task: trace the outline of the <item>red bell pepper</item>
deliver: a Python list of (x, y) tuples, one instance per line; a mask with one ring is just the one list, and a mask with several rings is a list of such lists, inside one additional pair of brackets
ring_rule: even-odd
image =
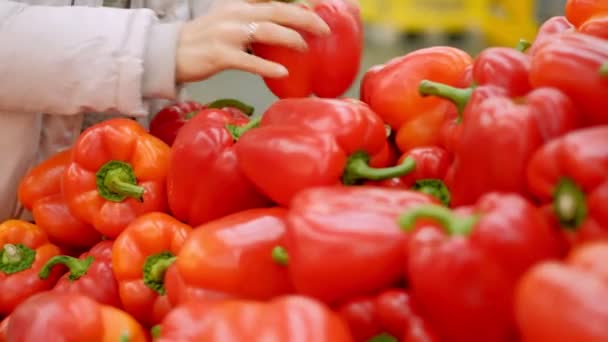
[(608, 105), (608, 80), (600, 73), (600, 68), (608, 59), (608, 41), (581, 33), (563, 33), (554, 36), (550, 39), (539, 45), (536, 53), (533, 58), (530, 80), (534, 87), (554, 87), (561, 90), (570, 97), (581, 110), (584, 124), (591, 125), (608, 124), (608, 113), (604, 110)]
[(59, 293), (52, 291), (48, 291), (36, 295), (29, 298), (12, 313), (8, 320), (7, 333), (9, 342), (49, 341), (73, 341), (104, 342), (117, 341), (144, 342), (148, 341), (146, 333), (141, 325), (133, 318), (124, 312), (113, 307), (99, 304), (87, 296), (77, 294)]
[(8, 331), (8, 320), (9, 322), (8, 316), (1, 321), (0, 322), (0, 342), (8, 342), (7, 329)]
[(550, 206), (559, 225), (564, 228), (567, 235), (571, 235), (575, 244), (590, 240), (608, 238), (608, 126), (598, 126), (591, 128), (581, 129), (549, 142), (537, 151), (532, 157), (528, 165), (527, 172), (528, 187), (533, 195), (539, 200), (541, 204)]
[(19, 184), (18, 198), (26, 209), (30, 210), (37, 225), (46, 232), (51, 241), (60, 245), (64, 246), (89, 248), (101, 240), (101, 234), (92, 227), (74, 216), (69, 209), (62, 188), (62, 179), (64, 171), (71, 162), (72, 158), (71, 150), (66, 150), (52, 156), (29, 171)]
[(163, 322), (160, 330), (161, 334), (156, 342), (209, 341), (236, 342), (291, 341), (340, 342), (354, 342), (344, 321), (336, 314), (320, 303), (308, 298), (292, 296), (278, 298), (268, 302), (238, 301), (234, 300), (222, 302), (210, 305), (196, 301), (190, 302), (172, 311)]
[(538, 30), (536, 37), (532, 45), (527, 51), (528, 55), (533, 55), (536, 53), (538, 46), (542, 45), (546, 40), (550, 40), (553, 35), (569, 31), (574, 31), (575, 29), (574, 25), (572, 25), (565, 16), (556, 16), (550, 18), (543, 23)]
[[(529, 160), (533, 153), (546, 142), (579, 127), (579, 116), (572, 101), (559, 90), (551, 88), (537, 88), (524, 97), (512, 98), (505, 94), (506, 90), (492, 86), (481, 86), (472, 91), (454, 88), (430, 82), (421, 86), (428, 87), (429, 92), (449, 98), (453, 98), (457, 102), (465, 104), (462, 123), (459, 125), (458, 140), (452, 148), (454, 153), (454, 161), (448, 171), (445, 181), (451, 193), (452, 205), (456, 206), (473, 204), (483, 194), (494, 191), (511, 192), (527, 195), (525, 172)], [(496, 151), (509, 151), (508, 158)]]
[(350, 1), (342, 0), (309, 0), (310, 8), (323, 19), (331, 29), (331, 33), (326, 36), (314, 36), (304, 32), (300, 32), (308, 45), (308, 50), (304, 52), (274, 45), (256, 44), (251, 45), (254, 54), (264, 59), (279, 63), (286, 67), (289, 72), (289, 76), (278, 79), (264, 78), (265, 82), (270, 91), (279, 98), (306, 97), (313, 94), (320, 97), (334, 98), (342, 95), (351, 87), (359, 71), (363, 44), (363, 28), (359, 8)]
[(43, 280), (38, 277), (38, 270), (51, 258), (60, 254), (60, 249), (49, 242), (46, 234), (37, 226), (24, 221), (14, 220), (9, 220), (0, 224), (0, 315), (9, 315), (22, 301), (35, 294), (50, 289), (62, 274), (60, 269), (55, 269), (48, 278)]
[(235, 298), (235, 296), (230, 294), (204, 288), (192, 286), (185, 281), (177, 268), (176, 263), (172, 263), (167, 269), (164, 279), (164, 285), (169, 302), (173, 308), (191, 301), (206, 301), (211, 302)]
[(293, 197), (300, 191), (311, 187), (333, 185), (341, 183), (349, 185), (365, 180), (380, 180), (401, 176), (410, 172), (415, 168), (415, 162), (410, 157), (397, 166), (382, 168), (374, 168), (369, 165), (370, 158), (382, 151), (387, 141), (385, 124), (365, 103), (355, 100), (307, 98), (303, 99), (286, 99), (275, 102), (265, 113), (258, 128), (248, 131), (241, 136), (235, 150), (241, 169), (247, 178), (268, 197), (280, 205), (287, 206)]
[(114, 242), (112, 254), (112, 265), (115, 276), (118, 282), (120, 299), (125, 310), (143, 324), (152, 325), (159, 323), (171, 308), (164, 285), (165, 274), (167, 269), (174, 261), (192, 228), (163, 213), (150, 213), (136, 218)]
[(536, 265), (520, 279), (515, 298), (515, 311), (520, 332), (524, 341), (574, 341), (597, 342), (608, 340), (608, 311), (606, 305), (608, 301), (608, 265), (606, 261), (608, 257), (608, 243), (591, 243), (574, 250), (565, 262), (547, 262)]
[(40, 279), (47, 279), (51, 274), (56, 265), (65, 265), (69, 269), (68, 273), (64, 274), (53, 288), (54, 291), (65, 293), (80, 294), (88, 296), (100, 303), (116, 307), (121, 307), (121, 303), (119, 295), (117, 282), (112, 269), (112, 241), (102, 241), (81, 255), (79, 259), (65, 255), (54, 256), (40, 269), (39, 273)]
[(404, 56), (395, 58), (385, 64), (372, 67), (365, 74), (361, 83), (360, 96), (361, 100), (365, 102), (386, 122), (391, 126), (396, 135), (396, 142), (402, 153), (416, 147), (437, 145), (440, 141), (438, 132), (445, 119), (446, 114), (451, 107), (450, 103), (442, 99), (434, 98), (425, 98), (418, 93), (418, 85), (424, 78), (456, 86), (468, 86), (468, 80), (463, 79), (467, 69), (472, 63), (472, 58), (464, 51), (450, 47), (433, 47), (415, 51)]
[(354, 337), (355, 341), (365, 342), (383, 337), (387, 340), (391, 338), (396, 341), (401, 337), (411, 335), (410, 330), (418, 330), (417, 334), (423, 333), (418, 339), (404, 339), (410, 342), (434, 341), (434, 335), (424, 324), (423, 318), (419, 316), (408, 292), (403, 289), (388, 289), (375, 296), (358, 297), (343, 304), (337, 309), (338, 314), (346, 321)]
[(226, 293), (239, 298), (257, 300), (266, 300), (292, 292), (292, 288), (286, 268), (281, 264), (285, 262), (278, 254), (271, 258), (275, 246), (284, 244), (286, 231), (285, 222), (286, 210), (281, 208), (272, 208), (268, 209), (254, 209), (227, 216), (196, 228), (185, 243), (177, 257), (177, 264), (178, 271), (186, 286)]
[(162, 140), (170, 146), (173, 144), (178, 132), (185, 123), (201, 111), (208, 109), (220, 109), (226, 111), (237, 120), (247, 120), (247, 117), (253, 115), (254, 108), (235, 99), (220, 99), (205, 105), (192, 101), (178, 103), (167, 106), (157, 113), (150, 122), (150, 133)]
[(245, 130), (257, 125), (257, 119), (247, 123), (249, 120), (237, 119), (227, 111), (216, 109), (208, 109), (199, 113), (182, 127), (178, 134), (171, 151), (167, 181), (169, 205), (174, 216), (194, 227), (227, 215), (249, 209), (263, 207), (269, 205), (269, 200), (256, 189), (243, 174), (235, 153), (235, 142)]
[(300, 193), (293, 201), (287, 217), (287, 236), (284, 247), (288, 257), (288, 270), (296, 292), (330, 303), (342, 302), (347, 299), (381, 290), (399, 281), (404, 275), (403, 267), (405, 235), (401, 234), (395, 220), (404, 209), (423, 204), (438, 203), (435, 199), (427, 195), (412, 191), (371, 187), (350, 187), (336, 186), (309, 189)]
[(533, 265), (540, 261), (563, 256), (565, 249), (561, 237), (532, 203), (516, 195), (489, 193), (480, 198), (474, 206), (458, 208), (454, 211), (441, 206), (426, 205), (408, 210), (400, 219), (401, 226), (408, 232), (417, 227), (408, 240), (407, 252), (408, 256), (407, 268), (412, 297), (429, 323), (435, 330), (441, 340), (458, 341), (509, 341), (516, 333), (512, 307), (513, 292), (518, 278)]
[(77, 218), (91, 225), (97, 230), (109, 238), (116, 238), (129, 223), (139, 216), (149, 212), (166, 210), (166, 178), (170, 148), (164, 142), (149, 134), (134, 120), (118, 118), (105, 121), (90, 127), (82, 133), (74, 144), (72, 161), (66, 168), (63, 179), (63, 188), (70, 210)]
[(565, 15), (567, 18), (574, 26), (579, 27), (592, 18), (598, 16), (608, 14), (608, 4), (603, 0), (567, 0), (565, 7)]
[(599, 17), (595, 17), (589, 20), (579, 27), (578, 32), (582, 33), (600, 38), (607, 40), (608, 38), (608, 14)]

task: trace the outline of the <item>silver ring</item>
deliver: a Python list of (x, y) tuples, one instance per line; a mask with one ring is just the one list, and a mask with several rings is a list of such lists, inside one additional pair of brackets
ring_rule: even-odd
[(254, 22), (251, 22), (245, 26), (245, 30), (247, 35), (247, 42), (250, 43), (254, 42), (255, 40), (255, 35), (257, 31), (259, 26), (258, 23)]

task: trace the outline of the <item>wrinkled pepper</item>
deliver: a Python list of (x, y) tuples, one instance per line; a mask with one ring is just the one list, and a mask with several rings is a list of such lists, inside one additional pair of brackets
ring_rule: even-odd
[(522, 339), (527, 341), (577, 342), (579, 341), (592, 342), (608, 341), (608, 312), (606, 305), (608, 298), (608, 243), (590, 243), (574, 250), (563, 263), (558, 261), (540, 263), (527, 272), (519, 282), (515, 299), (515, 310), (518, 324)]
[(287, 257), (287, 268), (296, 292), (332, 304), (344, 301), (353, 297), (379, 291), (400, 281), (404, 277), (403, 261), (405, 257), (404, 246), (407, 237), (399, 231), (396, 220), (399, 215), (404, 209), (423, 204), (439, 203), (433, 197), (421, 193), (404, 190), (362, 186), (358, 187), (333, 186), (309, 189), (298, 194), (294, 199), (287, 215), (287, 236), (283, 250)]
[(589, 35), (604, 39), (604, 40), (608, 39), (608, 14), (600, 17), (593, 18), (583, 24), (579, 27), (578, 32)]
[(575, 29), (574, 25), (572, 25), (565, 16), (555, 16), (546, 20), (539, 28), (537, 32), (536, 37), (530, 48), (526, 51), (529, 55), (533, 55), (536, 53), (538, 46), (542, 45), (544, 41), (551, 39), (553, 35), (569, 31), (574, 31)]
[(178, 132), (185, 123), (200, 112), (207, 109), (220, 109), (225, 111), (232, 115), (236, 120), (240, 119), (244, 120), (254, 112), (254, 108), (235, 99), (220, 99), (204, 105), (194, 101), (183, 102), (170, 105), (164, 108), (156, 114), (150, 122), (150, 133), (163, 141), (170, 146), (173, 144)]
[(273, 79), (269, 78), (264, 79), (269, 90), (278, 98), (307, 97), (314, 94), (319, 97), (334, 98), (342, 95), (351, 87), (359, 71), (363, 47), (363, 28), (359, 8), (349, 1), (343, 0), (308, 0), (311, 9), (325, 21), (331, 30), (331, 34), (324, 36), (314, 36), (305, 32), (300, 32), (308, 46), (307, 51), (300, 51), (275, 45), (261, 44), (252, 44), (252, 50), (256, 56), (278, 63), (286, 67), (290, 73), (287, 77)]
[(230, 294), (210, 289), (193, 286), (186, 282), (183, 278), (177, 267), (176, 263), (172, 263), (167, 269), (164, 280), (164, 285), (169, 302), (172, 307), (176, 307), (182, 304), (192, 301), (205, 301), (212, 302), (220, 300), (232, 299), (236, 297)]
[(71, 150), (65, 150), (52, 156), (29, 171), (19, 184), (18, 196), (20, 201), (26, 209), (30, 210), (37, 225), (46, 232), (51, 241), (62, 246), (89, 248), (101, 240), (101, 234), (90, 225), (77, 218), (71, 213), (62, 190), (62, 178), (65, 170), (72, 160)]
[(453, 211), (441, 206), (425, 205), (408, 210), (399, 218), (400, 224), (405, 231), (412, 232), (407, 245), (407, 271), (412, 297), (423, 315), (442, 341), (508, 341), (516, 335), (516, 328), (512, 310), (513, 294), (517, 279), (533, 265), (543, 260), (562, 257), (565, 253), (564, 242), (542, 214), (531, 202), (517, 195), (490, 193), (480, 198), (474, 206), (457, 208)]
[[(473, 204), (483, 194), (494, 191), (511, 192), (527, 195), (525, 176), (526, 166), (533, 153), (546, 142), (579, 127), (579, 115), (573, 103), (564, 93), (552, 88), (536, 88), (524, 97), (510, 98), (505, 89), (492, 86), (480, 86), (471, 92), (467, 89), (459, 89), (431, 82), (426, 82), (422, 86), (430, 93), (452, 99), (464, 110), (462, 123), (458, 124), (458, 140), (453, 147), (454, 159), (444, 180), (451, 193), (452, 205), (456, 206)], [(509, 151), (508, 157), (496, 151)]]
[(266, 300), (293, 292), (285, 265), (287, 261), (284, 256), (273, 250), (276, 246), (285, 244), (286, 226), (285, 219), (287, 212), (281, 208), (270, 208), (268, 209), (253, 209), (230, 215), (197, 227), (190, 235), (177, 256), (176, 264), (181, 277), (187, 286), (226, 293), (239, 298), (255, 300)]
[(112, 241), (102, 241), (94, 246), (88, 251), (84, 253), (78, 258), (65, 255), (61, 255), (55, 256), (48, 260), (44, 266), (40, 269), (39, 273), (40, 279), (47, 279), (57, 265), (63, 265), (68, 268), (68, 272), (62, 276), (53, 288), (54, 291), (65, 293), (80, 294), (88, 296), (102, 304), (118, 307), (122, 305), (120, 300), (117, 282), (112, 269)]
[(562, 91), (574, 101), (577, 107), (581, 109), (581, 115), (583, 119), (583, 124), (590, 125), (608, 124), (608, 113), (604, 110), (608, 105), (608, 80), (602, 67), (608, 60), (608, 41), (603, 39), (576, 32), (569, 32), (556, 35), (539, 45), (537, 51), (532, 60), (532, 66), (530, 74), (530, 82), (535, 87), (553, 87)]
[(574, 26), (579, 27), (592, 18), (599, 16), (608, 15), (608, 3), (603, 0), (567, 0), (565, 6), (565, 15), (569, 22), (571, 22)]
[(269, 200), (256, 189), (243, 174), (235, 153), (235, 144), (238, 138), (244, 131), (257, 125), (257, 119), (250, 121), (246, 118), (236, 118), (227, 111), (216, 109), (208, 109), (199, 113), (185, 124), (178, 134), (171, 151), (167, 181), (169, 206), (174, 216), (194, 227), (227, 215), (249, 209), (268, 206)]
[(608, 239), (608, 126), (598, 126), (592, 128), (580, 129), (547, 143), (532, 156), (527, 168), (527, 177), (529, 190), (541, 204), (549, 206), (557, 223), (565, 229), (566, 235), (570, 237), (572, 242), (576, 244), (591, 240), (602, 239)]
[(139, 321), (147, 325), (158, 324), (171, 308), (164, 285), (165, 275), (168, 267), (175, 262), (177, 256), (192, 228), (163, 213), (149, 213), (135, 219), (114, 242), (112, 253), (112, 267), (119, 286), (119, 294), (124, 309)]
[(186, 304), (177, 308), (170, 313), (163, 322), (160, 328), (160, 337), (155, 341), (160, 342), (205, 341), (239, 342), (290, 341), (340, 342), (350, 342), (354, 341), (344, 321), (336, 314), (324, 305), (309, 298), (294, 296), (280, 297), (269, 302), (241, 301), (234, 300), (221, 302), (211, 305), (195, 301)]
[(240, 138), (235, 150), (241, 169), (247, 178), (270, 199), (285, 207), (299, 191), (312, 187), (334, 185), (342, 183), (348, 185), (357, 184), (366, 180), (382, 180), (401, 176), (411, 172), (415, 167), (414, 159), (409, 158), (396, 166), (381, 168), (370, 167), (369, 163), (373, 156), (381, 152), (387, 142), (386, 129), (380, 117), (373, 112), (365, 103), (350, 99), (334, 99), (305, 98), (280, 100), (271, 105), (261, 118), (259, 127), (245, 132)]
[(147, 342), (148, 338), (142, 326), (132, 317), (120, 309), (98, 303), (86, 296), (78, 294), (60, 293), (52, 291), (46, 291), (29, 298), (12, 313), (8, 320), (7, 334), (9, 342), (55, 341), (77, 342), (81, 341), (94, 342), (117, 342), (121, 341), (136, 342)]
[(468, 86), (468, 80), (464, 76), (468, 67), (472, 65), (473, 60), (466, 52), (452, 47), (434, 47), (419, 50), (391, 60), (385, 64), (372, 67), (365, 74), (361, 83), (360, 96), (361, 100), (368, 104), (382, 119), (390, 125), (395, 132), (396, 143), (402, 153), (416, 147), (439, 145), (438, 133), (447, 113), (451, 109), (451, 104), (443, 99), (422, 97), (418, 91), (418, 85), (424, 78), (460, 87)]
[[(432, 331), (425, 325), (424, 320), (417, 312), (409, 293), (403, 289), (387, 289), (374, 296), (366, 296), (354, 298), (339, 306), (336, 311), (347, 323), (355, 341), (360, 342), (374, 341), (382, 337), (396, 341), (417, 342), (430, 342), (436, 339)], [(419, 336), (415, 339), (411, 338), (415, 334)]]
[(66, 168), (63, 179), (63, 189), (71, 212), (81, 220), (91, 225), (106, 237), (116, 238), (129, 223), (139, 216), (149, 212), (166, 210), (166, 178), (170, 148), (159, 139), (147, 133), (145, 129), (134, 120), (118, 118), (105, 121), (90, 127), (81, 134), (74, 145), (72, 161)]
[(45, 232), (35, 225), (24, 221), (16, 220), (10, 220), (0, 223), (0, 315), (8, 315), (23, 301), (34, 294), (51, 289), (62, 274), (62, 269), (56, 269), (45, 280), (38, 278), (38, 272), (49, 259), (61, 253), (60, 248), (50, 243)]

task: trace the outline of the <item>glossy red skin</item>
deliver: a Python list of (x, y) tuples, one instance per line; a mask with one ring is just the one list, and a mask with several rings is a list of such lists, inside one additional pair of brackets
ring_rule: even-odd
[[(445, 181), (452, 194), (452, 205), (457, 206), (474, 204), (484, 193), (497, 191), (518, 193), (527, 196), (525, 175), (528, 162), (533, 153), (546, 142), (562, 135), (578, 127), (578, 114), (571, 100), (558, 90), (549, 88), (540, 88), (534, 90), (524, 98), (517, 102), (507, 97), (491, 96), (479, 102), (469, 104), (465, 111), (458, 142), (454, 152), (454, 161), (449, 169)], [(509, 151), (508, 156), (496, 151)]]
[(345, 323), (339, 316), (323, 305), (309, 298), (294, 296), (278, 298), (268, 302), (237, 301), (231, 300), (210, 305), (203, 302), (190, 302), (172, 311), (164, 320), (161, 327), (161, 337), (155, 341), (162, 342), (203, 341), (239, 342), (286, 341), (345, 342), (354, 342)]
[(529, 73), (531, 66), (531, 58), (524, 53), (512, 48), (500, 47), (491, 47), (484, 50), (477, 56), (473, 65), (473, 78), (478, 85), (493, 85), (499, 87), (505, 88), (511, 96), (523, 96), (532, 90), (529, 80)]
[(185, 281), (179, 272), (175, 263), (167, 269), (165, 276), (165, 283), (166, 293), (171, 307), (176, 307), (179, 305), (185, 304), (192, 301), (199, 301), (197, 302), (207, 301), (212, 302), (235, 298), (234, 296), (229, 294), (193, 286), (185, 282)]
[(589, 20), (579, 27), (578, 31), (582, 33), (604, 39), (608, 39), (608, 12), (605, 16), (595, 17)]
[(264, 115), (259, 128), (248, 131), (240, 139), (236, 147), (236, 153), (242, 171), (251, 182), (273, 201), (283, 206), (288, 206), (291, 200), (298, 192), (311, 187), (340, 184), (349, 155), (362, 150), (372, 156), (381, 153), (386, 143), (386, 131), (383, 121), (365, 103), (355, 100), (304, 98), (302, 99), (286, 99), (275, 102)]
[(517, 335), (512, 306), (513, 292), (519, 277), (533, 265), (540, 261), (563, 256), (564, 247), (559, 235), (532, 203), (516, 195), (491, 193), (482, 197), (474, 207), (460, 207), (454, 214), (481, 216), (469, 235), (450, 235), (439, 226), (431, 223), (420, 223), (408, 241), (408, 257), (407, 268), (412, 296), (424, 316), (442, 341), (509, 341)]
[(559, 181), (563, 178), (568, 178), (580, 187), (587, 194), (585, 199), (588, 211), (587, 218), (574, 232), (565, 234), (571, 235), (575, 244), (598, 239), (608, 239), (608, 147), (608, 126), (599, 126), (591, 128), (581, 129), (549, 142), (537, 151), (531, 158), (527, 168), (527, 183), (530, 191), (541, 204), (550, 206), (555, 188)]
[(187, 115), (193, 112), (202, 110), (206, 108), (204, 104), (199, 103), (195, 101), (188, 101), (171, 104), (165, 107), (156, 114), (150, 122), (149, 129), (150, 133), (163, 141), (170, 146), (173, 144), (179, 130), (188, 120)]
[(288, 268), (296, 293), (309, 296), (332, 304), (344, 301), (351, 298), (381, 290), (394, 284), (404, 276), (403, 263), (405, 256), (404, 248), (406, 237), (397, 226), (397, 217), (410, 207), (422, 204), (438, 203), (435, 199), (424, 194), (405, 190), (361, 186), (357, 187), (336, 186), (316, 188), (303, 191), (293, 200), (287, 219), (288, 228), (285, 247), (290, 256)]
[(398, 155), (398, 150), (394, 143), (387, 141), (383, 148), (375, 155), (371, 157), (369, 164), (370, 166), (379, 168), (382, 167), (392, 166), (397, 163)]
[(191, 234), (178, 255), (176, 263), (180, 277), (188, 287), (230, 294), (238, 298), (263, 301), (293, 292), (286, 267), (278, 264), (271, 258), (274, 247), (284, 245), (286, 232), (285, 218), (287, 214), (286, 209), (280, 208), (251, 209), (227, 216), (196, 228)]
[(7, 329), (8, 331), (8, 320), (9, 322), (8, 316), (0, 321), (0, 342), (8, 342)]
[(545, 21), (540, 27), (538, 31), (535, 39), (530, 48), (525, 52), (532, 56), (537, 52), (538, 46), (542, 45), (544, 41), (550, 40), (552, 36), (556, 34), (561, 33), (568, 31), (574, 31), (575, 29), (574, 25), (571, 24), (565, 16), (555, 16)]
[(580, 33), (562, 33), (554, 36), (545, 42), (539, 45), (538, 50), (534, 56), (530, 76), (531, 84), (535, 87), (553, 87), (562, 91), (572, 99), (581, 112), (584, 125), (595, 125), (608, 124), (608, 113), (604, 110), (608, 105), (608, 78), (600, 76), (599, 67), (608, 60), (608, 41), (603, 39)]
[[(605, 304), (608, 299), (608, 267), (605, 261), (608, 256), (608, 245), (604, 243), (591, 243), (577, 249), (569, 256), (565, 262), (545, 262), (537, 265), (524, 275), (520, 281), (517, 289), (515, 301), (515, 309), (519, 328), (523, 341), (554, 341), (558, 342), (579, 341), (599, 342), (608, 340), (608, 332), (605, 328), (608, 324), (608, 311)], [(556, 310), (556, 308), (567, 308), (567, 310)]]
[(570, 22), (577, 27), (582, 26), (585, 22), (594, 17), (606, 14), (608, 14), (608, 3), (602, 0), (567, 0), (565, 7), (565, 15)]
[(201, 112), (185, 124), (178, 134), (171, 151), (167, 181), (169, 207), (173, 215), (180, 220), (192, 226), (196, 226), (220, 217), (251, 208), (263, 207), (268, 205), (268, 200), (256, 190), (252, 184), (245, 177), (238, 162), (235, 151), (235, 143), (233, 137), (226, 127), (228, 124), (240, 126), (248, 122), (248, 118), (236, 119), (227, 111), (216, 109), (210, 109)]
[(69, 273), (64, 274), (58, 281), (53, 290), (61, 293), (80, 294), (88, 296), (100, 303), (120, 308), (122, 306), (119, 295), (117, 282), (112, 269), (112, 251), (113, 241), (106, 240), (99, 243), (94, 246), (87, 252), (83, 253), (80, 257), (81, 260), (91, 256), (95, 258), (85, 274), (76, 280), (69, 280)]
[(262, 58), (282, 64), (289, 70), (289, 76), (282, 78), (265, 78), (264, 80), (269, 90), (279, 98), (306, 97), (313, 94), (319, 97), (332, 98), (340, 96), (346, 92), (353, 83), (359, 70), (363, 46), (363, 28), (359, 8), (348, 1), (342, 0), (313, 0), (307, 2), (312, 6), (312, 10), (317, 14), (327, 23), (331, 30), (331, 34), (327, 36), (314, 36), (305, 32), (299, 32), (308, 44), (308, 51), (302, 52), (283, 47), (260, 44), (253, 44), (252, 49), (256, 55)]

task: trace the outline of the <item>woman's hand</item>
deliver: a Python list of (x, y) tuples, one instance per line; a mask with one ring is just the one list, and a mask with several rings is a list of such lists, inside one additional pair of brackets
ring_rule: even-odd
[(330, 34), (330, 30), (326, 23), (313, 12), (301, 7), (276, 1), (257, 1), (251, 0), (243, 2), (229, 2), (215, 7), (207, 14), (186, 23), (182, 29), (178, 43), (176, 61), (176, 79), (178, 83), (203, 80), (221, 71), (228, 69), (237, 69), (257, 74), (263, 77), (285, 77), (288, 72), (282, 65), (259, 58), (246, 52), (248, 45), (254, 42), (268, 44), (279, 45), (303, 51), (308, 48), (304, 39), (296, 30), (304, 31), (318, 35)]

